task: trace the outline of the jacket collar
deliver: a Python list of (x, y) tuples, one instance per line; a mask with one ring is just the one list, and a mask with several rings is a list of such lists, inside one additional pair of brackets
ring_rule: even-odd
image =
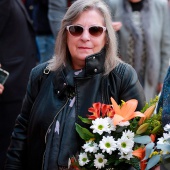
[(99, 53), (96, 53), (87, 57), (86, 56), (85, 63), (85, 76), (92, 76), (96, 74), (102, 73), (104, 71), (105, 55), (106, 51), (104, 47)]
[[(85, 72), (84, 77), (93, 77), (94, 75), (102, 73), (104, 70), (105, 55), (106, 51), (104, 47), (100, 52), (94, 54), (86, 57), (85, 61), (85, 65), (84, 72)], [(66, 75), (66, 68), (63, 66), (62, 68), (56, 71), (55, 72), (53, 80), (54, 89), (55, 93), (57, 93), (58, 96), (63, 96), (63, 95), (66, 91), (68, 89), (69, 83), (67, 82)]]

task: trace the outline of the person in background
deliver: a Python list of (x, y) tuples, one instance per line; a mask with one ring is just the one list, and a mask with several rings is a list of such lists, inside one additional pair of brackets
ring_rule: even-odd
[(32, 12), (34, 7), (33, 4), (34, 0), (22, 0), (23, 3), (25, 7), (26, 8), (29, 15), (32, 21)]
[(1, 83), (0, 85), (0, 94), (2, 94), (4, 89), (4, 87)]
[[(4, 90), (4, 87), (1, 83), (0, 85), (0, 94), (2, 94)], [(1, 68), (1, 63), (0, 66)]]
[(34, 28), (34, 30), (36, 34), (36, 40), (38, 48), (39, 55), (38, 56), (39, 63), (42, 63), (48, 61), (53, 56), (54, 52), (55, 40), (50, 27), (48, 16), (48, 0), (24, 0), (24, 4), (32, 20)]
[[(63, 19), (59, 33), (56, 41), (55, 56), (47, 63), (41, 64), (37, 66), (32, 70), (21, 112), (17, 119), (11, 139), (11, 143), (8, 149), (7, 156), (7, 160), (5, 170), (18, 170), (22, 169), (27, 170), (57, 170), (68, 169), (68, 159), (79, 152), (82, 144), (82, 140), (76, 132), (75, 125), (76, 122), (82, 125), (77, 116), (86, 117), (89, 108), (94, 102), (99, 102), (111, 104), (110, 98), (113, 97), (119, 105), (122, 100), (126, 101), (130, 99), (138, 99), (138, 110), (143, 109), (145, 98), (143, 89), (139, 81), (136, 72), (130, 65), (123, 62), (117, 57), (117, 46), (115, 32), (112, 26), (112, 22), (109, 10), (103, 0), (77, 0), (70, 6)], [(127, 169), (126, 164), (124, 169)]]
[[(162, 126), (164, 127), (165, 125), (170, 123), (170, 66), (168, 69), (163, 83), (163, 87), (161, 92), (160, 95), (157, 107), (157, 113), (161, 107), (162, 109)], [(169, 166), (170, 168), (170, 163), (166, 161), (167, 162), (163, 162), (163, 163), (160, 168), (159, 166), (158, 169), (155, 170), (168, 170)]]
[(36, 35), (36, 39), (39, 51), (40, 57), (40, 63), (46, 62), (47, 61), (52, 58), (52, 57), (54, 53), (55, 40), (51, 30), (48, 18), (48, 0), (33, 0), (32, 3), (33, 8), (32, 11), (32, 16), (33, 24)]
[[(0, 97), (0, 169), (2, 170), (5, 162), (6, 152), (10, 142), (10, 138), (15, 122), (16, 118), (20, 112), (21, 107), (29, 77), (30, 72), (32, 68), (36, 66), (36, 61), (37, 63), (36, 57), (37, 51), (34, 32), (31, 21), (23, 4), (20, 0), (1, 0), (0, 3), (0, 58), (1, 68), (9, 72), (9, 76), (4, 86), (4, 90)], [(3, 88), (1, 85), (1, 90)]]
[(109, 6), (111, 10), (112, 14), (112, 18), (114, 22), (121, 22), (122, 25), (118, 33), (119, 37), (119, 51), (122, 60), (130, 64), (134, 67), (137, 72), (140, 82), (144, 88), (145, 93), (147, 101), (148, 101), (160, 92), (162, 85), (163, 80), (165, 76), (169, 63), (170, 53), (170, 21), (168, 11), (168, 7), (167, 0), (104, 0)]
[(170, 105), (169, 107), (170, 103), (170, 66), (167, 71), (166, 77), (165, 77), (162, 90), (160, 96), (157, 108), (157, 112), (160, 108), (163, 108), (162, 115), (162, 125), (164, 126), (169, 123), (170, 123)]
[(48, 13), (48, 17), (50, 24), (51, 29), (54, 36), (55, 37), (57, 37), (61, 24), (61, 22), (67, 10), (67, 8), (76, 0), (49, 0)]

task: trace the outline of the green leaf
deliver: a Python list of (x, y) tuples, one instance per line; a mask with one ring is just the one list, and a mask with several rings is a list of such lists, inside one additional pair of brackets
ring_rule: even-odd
[(88, 124), (92, 124), (92, 120), (88, 119), (89, 118), (84, 118), (80, 116), (78, 116), (81, 120), (82, 122)]
[(149, 170), (158, 163), (159, 163), (160, 159), (160, 155), (155, 155), (150, 159), (149, 160), (147, 164), (146, 170)]
[(136, 169), (134, 170), (140, 170), (141, 168), (140, 167), (140, 163), (139, 159), (135, 158), (131, 158), (130, 161), (131, 165)]
[(164, 144), (166, 143), (162, 144), (157, 144), (157, 149), (160, 149), (167, 152), (170, 152), (170, 145), (168, 144)]
[(145, 148), (146, 148), (145, 155), (144, 159), (142, 160), (144, 160), (148, 159), (150, 155), (153, 151), (153, 148), (155, 144), (152, 142), (148, 144), (147, 144)]
[(91, 140), (89, 139), (94, 138), (94, 134), (93, 134), (87, 129), (82, 127), (78, 124), (76, 122), (75, 126), (76, 124), (76, 130), (81, 138), (86, 141)]
[(139, 118), (133, 118), (135, 119), (131, 120), (130, 125), (130, 130), (133, 130), (131, 131), (136, 132), (136, 130), (138, 126)]
[(151, 138), (149, 136), (145, 135), (146, 136), (135, 136), (134, 138), (134, 142), (137, 143), (143, 144), (147, 144), (151, 142)]
[(158, 126), (154, 128), (151, 132), (151, 134), (157, 134), (157, 132), (161, 129), (161, 125), (158, 125)]

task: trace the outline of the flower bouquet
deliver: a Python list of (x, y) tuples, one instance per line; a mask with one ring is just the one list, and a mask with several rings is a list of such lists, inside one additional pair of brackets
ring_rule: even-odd
[[(70, 158), (69, 165), (70, 169), (81, 170), (88, 170), (103, 169), (107, 170), (111, 169), (118, 170), (128, 169), (128, 166), (136, 169), (137, 170), (148, 170), (157, 165), (164, 159), (170, 158), (170, 125), (166, 125), (165, 130), (169, 131), (169, 133), (164, 133), (163, 135), (163, 130), (161, 122), (161, 117), (162, 109), (156, 115), (154, 112), (158, 98), (157, 96), (156, 98), (147, 103), (141, 112), (135, 111), (137, 107), (138, 101), (134, 99), (130, 100), (126, 102), (122, 101), (122, 104), (119, 106), (113, 98), (111, 98), (111, 105), (104, 104), (98, 103), (94, 103), (92, 107), (87, 110), (92, 114), (85, 118), (79, 117), (82, 122), (89, 125), (89, 129), (83, 127), (76, 123), (76, 130), (81, 138), (84, 140), (84, 145), (83, 143), (82, 149), (78, 156)], [(157, 135), (157, 143), (155, 141)]]

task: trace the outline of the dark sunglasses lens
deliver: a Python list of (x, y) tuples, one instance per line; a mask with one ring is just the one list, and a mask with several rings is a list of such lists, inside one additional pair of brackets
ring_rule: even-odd
[(103, 32), (103, 28), (101, 27), (94, 26), (89, 28), (89, 33), (93, 36), (100, 36)]
[(80, 36), (83, 32), (83, 28), (79, 26), (70, 26), (69, 28), (69, 32), (74, 36)]

